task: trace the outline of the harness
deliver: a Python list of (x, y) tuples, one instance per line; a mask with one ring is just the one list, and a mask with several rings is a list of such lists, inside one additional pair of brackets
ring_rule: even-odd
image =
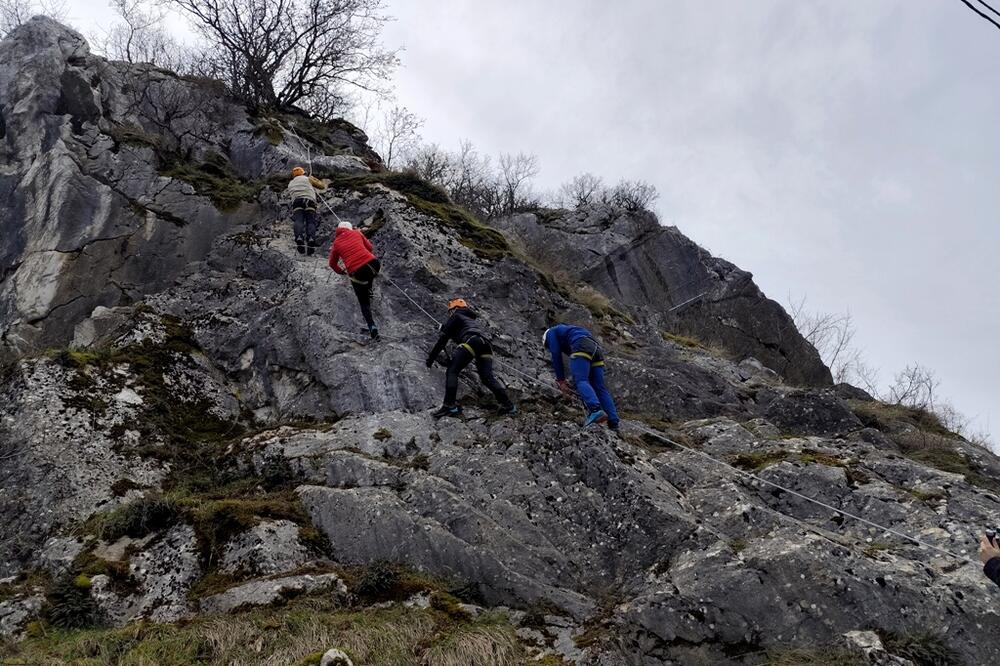
[(601, 352), (600, 346), (596, 341), (591, 338), (586, 338), (585, 341), (590, 341), (595, 346), (595, 351), (593, 354), (583, 351), (570, 352), (570, 359), (579, 357), (587, 359), (593, 367), (601, 367), (605, 365), (604, 359), (596, 361), (593, 360), (594, 356)]
[(477, 337), (482, 342), (486, 344), (485, 340), (480, 334), (476, 334), (469, 337), (466, 341), (459, 344), (458, 346), (466, 349), (469, 353), (478, 358), (490, 359), (494, 356), (491, 354), (478, 354), (469, 342)]
[[(375, 277), (377, 277), (378, 273), (376, 269), (370, 267), (373, 261), (377, 261), (377, 259), (373, 259), (360, 268), (353, 274), (347, 274), (352, 283), (360, 285), (368, 285), (373, 283)], [(370, 280), (362, 280), (356, 277), (356, 275), (368, 267), (373, 276)]]
[(298, 197), (293, 201), (292, 206), (293, 212), (302, 210), (316, 213), (317, 207), (316, 201), (308, 199), (307, 197)]

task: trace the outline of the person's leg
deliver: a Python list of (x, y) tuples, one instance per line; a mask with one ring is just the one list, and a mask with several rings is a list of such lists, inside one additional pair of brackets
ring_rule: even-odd
[(316, 237), (317, 235), (319, 220), (314, 204), (309, 203), (305, 211), (305, 229), (307, 249), (307, 254), (312, 255), (318, 245)]
[(592, 365), (590, 375), (590, 382), (596, 394), (602, 409), (608, 414), (608, 423), (610, 427), (617, 428), (620, 421), (612, 396), (605, 383), (605, 367), (602, 365)]
[(358, 300), (361, 311), (367, 325), (371, 329), (375, 328), (371, 307), (372, 285), (375, 274), (370, 265), (366, 264), (351, 276), (351, 282)]
[(590, 359), (584, 356), (571, 356), (570, 363), (570, 370), (574, 380), (576, 390), (587, 409), (588, 413), (593, 412), (600, 409), (600, 403), (593, 388), (590, 383), (590, 376), (591, 364)]
[(371, 320), (369, 327), (373, 330), (373, 335), (377, 335), (377, 328), (372, 314), (371, 307), (374, 297), (374, 292), (375, 280), (379, 273), (381, 266), (378, 259), (373, 259), (364, 267), (368, 276), (368, 281), (366, 299), (368, 306), (368, 315)]
[(444, 406), (449, 407), (453, 407), (457, 406), (457, 392), (460, 374), (465, 367), (473, 360), (473, 356), (469, 351), (459, 346), (454, 352), (446, 374), (446, 387), (444, 401)]
[(369, 328), (373, 327), (374, 323), (371, 310), (371, 286), (369, 282), (360, 282), (352, 275), (352, 286), (357, 297), (362, 314)]
[(493, 369), (492, 347), (487, 341), (470, 342), (476, 352), (476, 368), (482, 382), (494, 395), (500, 406), (509, 410), (513, 405), (504, 387), (496, 378)]
[(299, 253), (304, 253), (305, 249), (305, 235), (306, 231), (305, 218), (305, 210), (301, 206), (301, 202), (297, 199), (293, 204), (292, 216), (293, 224), (293, 236)]

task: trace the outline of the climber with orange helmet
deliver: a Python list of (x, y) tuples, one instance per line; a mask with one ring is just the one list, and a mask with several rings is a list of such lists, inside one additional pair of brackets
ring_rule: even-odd
[(588, 426), (606, 421), (611, 429), (617, 430), (619, 426), (619, 417), (610, 392), (604, 382), (605, 362), (604, 355), (600, 345), (588, 330), (575, 325), (559, 324), (546, 330), (542, 338), (543, 345), (550, 354), (558, 388), (566, 395), (571, 395), (565, 372), (562, 354), (570, 356), (570, 370), (574, 380), (576, 392), (584, 403), (588, 414), (583, 425)]
[(301, 254), (313, 255), (318, 244), (316, 237), (318, 224), (317, 207), (317, 190), (326, 190), (327, 184), (309, 175), (305, 171), (301, 166), (297, 166), (292, 169), (292, 178), (287, 187), (286, 191), (292, 199), (292, 208), (293, 230), (297, 251)]
[(493, 372), (493, 349), (488, 336), (478, 320), (478, 314), (472, 310), (464, 299), (456, 298), (448, 302), (449, 318), (440, 328), (440, 337), (430, 352), (426, 361), (427, 368), (431, 368), (438, 356), (444, 349), (450, 339), (456, 346), (447, 369), (445, 396), (443, 406), (432, 414), (434, 418), (461, 415), (462, 411), (456, 400), (459, 377), (463, 369), (474, 360), (481, 381), (495, 396), (499, 404), (498, 413), (502, 415), (513, 414), (517, 411), (503, 386), (496, 378)]
[(361, 311), (372, 339), (378, 340), (380, 336), (372, 315), (371, 304), (375, 277), (380, 273), (381, 264), (373, 253), (374, 248), (370, 241), (361, 231), (354, 229), (350, 222), (341, 221), (336, 230), (328, 261), (329, 267), (339, 274), (345, 274), (349, 277), (358, 300)]

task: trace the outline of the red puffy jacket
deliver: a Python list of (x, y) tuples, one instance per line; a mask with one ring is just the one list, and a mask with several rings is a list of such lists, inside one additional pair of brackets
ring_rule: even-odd
[(335, 240), (331, 247), (329, 258), (329, 266), (338, 273), (344, 274), (345, 270), (338, 264), (342, 260), (348, 274), (354, 273), (375, 258), (372, 243), (357, 229), (337, 228), (335, 236)]

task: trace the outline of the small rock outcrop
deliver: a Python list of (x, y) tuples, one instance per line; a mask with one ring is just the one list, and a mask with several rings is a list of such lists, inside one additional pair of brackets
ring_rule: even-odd
[(662, 227), (651, 212), (628, 212), (604, 204), (595, 204), (573, 211), (548, 211), (524, 214), (496, 221), (536, 262), (581, 279), (633, 314), (641, 315), (664, 330), (686, 334), (727, 350), (739, 359), (753, 357), (795, 385), (830, 386), (832, 378), (815, 349), (801, 337), (790, 317), (779, 304), (765, 297), (754, 283), (752, 274), (712, 255), (684, 236), (676, 227)]

